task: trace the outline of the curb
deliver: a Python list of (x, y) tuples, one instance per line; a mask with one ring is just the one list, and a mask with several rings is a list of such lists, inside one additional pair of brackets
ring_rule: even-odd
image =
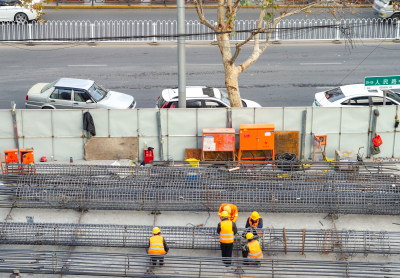
[[(43, 9), (176, 9), (177, 7), (176, 5), (166, 6), (154, 6), (150, 5), (146, 6), (140, 5), (125, 6), (113, 5), (96, 6), (70, 5), (66, 6), (62, 5), (57, 6), (55, 5), (46, 5)], [(295, 8), (300, 6), (294, 5), (277, 5), (277, 8)], [(370, 5), (358, 5), (351, 8), (372, 8), (372, 4)], [(251, 9), (259, 9), (259, 6), (255, 6), (247, 7), (245, 6), (240, 8)], [(215, 9), (219, 6), (204, 6), (203, 9)], [(312, 8), (326, 8), (326, 5), (319, 5)], [(195, 9), (195, 7), (191, 5), (192, 6), (185, 6), (185, 9)]]

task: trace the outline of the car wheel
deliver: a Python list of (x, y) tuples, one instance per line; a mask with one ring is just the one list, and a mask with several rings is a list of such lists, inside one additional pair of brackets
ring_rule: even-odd
[(24, 13), (17, 13), (14, 18), (14, 21), (18, 24), (27, 24), (28, 22), (28, 16)]
[(400, 20), (400, 13), (397, 13), (393, 15), (392, 14), (391, 18), (393, 22), (393, 24), (397, 24)]
[(46, 107), (42, 107), (42, 109), (54, 109), (52, 107), (48, 107), (44, 106)]

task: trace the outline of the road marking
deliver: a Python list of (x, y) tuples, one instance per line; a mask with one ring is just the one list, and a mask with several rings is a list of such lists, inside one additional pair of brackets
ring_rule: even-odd
[(339, 62), (337, 63), (300, 63), (300, 65), (338, 65), (343, 64)]
[(68, 65), (68, 67), (105, 67), (108, 65)]

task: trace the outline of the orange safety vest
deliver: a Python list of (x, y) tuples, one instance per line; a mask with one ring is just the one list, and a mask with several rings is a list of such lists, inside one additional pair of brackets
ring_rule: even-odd
[(233, 222), (229, 220), (224, 220), (220, 222), (220, 229), (221, 227), (220, 236), (220, 242), (223, 243), (233, 243), (234, 241), (234, 237), (233, 226)]
[(150, 246), (148, 250), (148, 254), (159, 255), (165, 255), (166, 253), (164, 247), (163, 241), (163, 237), (160, 235), (155, 235), (150, 238)]
[(263, 256), (261, 248), (259, 243), (257, 240), (253, 240), (249, 242), (248, 243), (249, 252), (248, 257), (253, 260), (259, 260), (263, 258)]
[(256, 220), (256, 222), (252, 223), (253, 220), (250, 218), (249, 219), (249, 224), (250, 226), (253, 225), (256, 227), (258, 227), (259, 221), (259, 219)]
[(249, 220), (249, 224), (250, 226), (253, 225), (256, 227), (256, 231), (259, 236), (262, 236), (263, 234), (262, 229), (258, 228), (257, 228), (259, 224), (259, 219), (261, 218), (257, 219), (258, 220), (254, 223), (251, 222), (253, 221), (250, 217)]

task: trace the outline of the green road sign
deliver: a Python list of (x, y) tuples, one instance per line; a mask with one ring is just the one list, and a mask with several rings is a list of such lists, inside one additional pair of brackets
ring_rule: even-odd
[(365, 77), (365, 85), (366, 89), (382, 89), (380, 90), (389, 89), (399, 89), (400, 87), (400, 76), (379, 76), (375, 77)]

